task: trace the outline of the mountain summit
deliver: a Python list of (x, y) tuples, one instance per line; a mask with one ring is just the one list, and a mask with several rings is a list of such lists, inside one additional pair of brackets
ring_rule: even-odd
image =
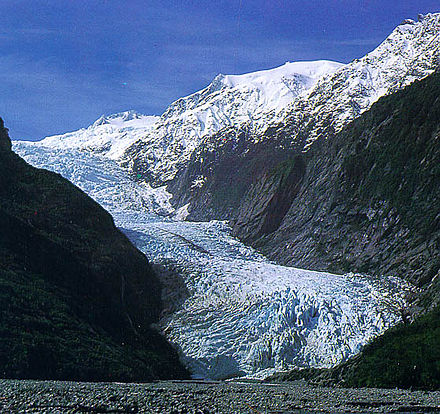
[(307, 96), (301, 98), (292, 103), (286, 110), (286, 117), (289, 122), (303, 122), (305, 117), (314, 124), (308, 138), (308, 144), (312, 143), (330, 124), (333, 131), (339, 131), (349, 122), (356, 118), (381, 97), (392, 93), (408, 85), (433, 73), (440, 64), (440, 13), (419, 16), (419, 21), (406, 20), (393, 31), (377, 48), (360, 59), (355, 60), (334, 73), (321, 79)]
[(147, 134), (154, 124), (158, 121), (159, 117), (144, 115), (132, 110), (108, 116), (102, 116), (87, 128), (83, 128), (77, 131), (71, 132), (65, 134), (47, 137), (38, 143), (42, 145), (53, 148), (66, 149), (66, 148), (91, 151), (91, 152), (98, 153), (111, 159), (117, 159), (121, 157), (126, 149), (132, 144)]
[(371, 107), (377, 100), (431, 74), (439, 64), (439, 53), (440, 13), (421, 16), (419, 22), (407, 21), (400, 25), (374, 50), (363, 57), (346, 65), (325, 61), (288, 63), (279, 68), (245, 75), (220, 75), (205, 89), (175, 102), (167, 109), (154, 129), (128, 149), (123, 157), (127, 165), (145, 176), (152, 177), (157, 183), (164, 183), (174, 178), (177, 171), (188, 164), (189, 159), (207, 148), (221, 146), (223, 141), (214, 142), (208, 137), (224, 128), (232, 126), (257, 132), (249, 139), (254, 139), (271, 125), (291, 124), (291, 141), (296, 143), (301, 136), (307, 148), (317, 137), (327, 132), (337, 131)]

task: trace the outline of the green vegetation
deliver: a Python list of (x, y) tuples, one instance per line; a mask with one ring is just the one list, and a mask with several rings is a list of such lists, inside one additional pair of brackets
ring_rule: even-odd
[(343, 164), (348, 187), (347, 191), (353, 192), (363, 200), (370, 203), (379, 200), (388, 200), (390, 207), (396, 209), (409, 227), (419, 232), (430, 233), (439, 211), (431, 206), (440, 198), (440, 189), (438, 182), (440, 175), (440, 153), (438, 149), (440, 134), (440, 73), (432, 76), (392, 95), (379, 100), (372, 109), (351, 125), (340, 138), (342, 149), (344, 138), (352, 143)]
[[(1, 377), (35, 379), (94, 380), (121, 381), (146, 380), (162, 376), (158, 368), (162, 362), (163, 373), (166, 378), (167, 366), (166, 361), (160, 361), (161, 357), (155, 352), (118, 341), (101, 328), (89, 322), (74, 312), (75, 304), (67, 291), (49, 285), (41, 275), (19, 272), (0, 272), (0, 373)], [(149, 370), (148, 365), (154, 368)]]
[(7, 378), (138, 381), (145, 381), (160, 378), (181, 378), (187, 376), (187, 372), (180, 364), (176, 353), (160, 334), (149, 326), (156, 321), (161, 310), (160, 287), (147, 260), (114, 225), (112, 217), (88, 196), (57, 174), (31, 167), (10, 151), (9, 138), (1, 122), (0, 130), (0, 377)]
[(342, 377), (347, 385), (353, 387), (386, 387), (440, 389), (440, 308), (437, 307), (411, 324), (401, 325), (394, 327), (365, 347), (360, 357), (337, 368), (335, 374)]

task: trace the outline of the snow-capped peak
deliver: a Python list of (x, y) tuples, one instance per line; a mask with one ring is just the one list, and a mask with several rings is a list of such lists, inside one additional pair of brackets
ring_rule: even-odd
[(97, 120), (93, 124), (94, 127), (107, 124), (112, 125), (119, 127), (128, 127), (130, 126), (143, 127), (151, 125), (151, 122), (155, 122), (158, 118), (155, 116), (150, 116), (144, 115), (138, 112), (133, 110), (129, 110), (108, 116), (103, 115)]
[[(247, 120), (256, 121), (261, 114), (274, 110), (280, 110), (299, 94), (313, 87), (317, 80), (325, 74), (332, 73), (341, 67), (342, 63), (323, 60), (313, 61), (287, 62), (282, 66), (271, 69), (238, 75), (230, 75), (218, 74), (206, 88), (178, 100), (171, 104), (161, 117), (165, 119), (180, 116), (187, 118), (193, 116), (187, 111), (196, 111), (198, 115), (204, 115), (209, 105), (211, 111), (215, 112), (217, 120), (208, 125), (204, 123), (194, 133), (199, 136), (211, 134), (224, 126), (237, 124)], [(234, 108), (227, 104), (234, 98)]]
[(324, 74), (333, 73), (344, 64), (321, 60), (310, 62), (289, 62), (277, 68), (240, 75), (217, 75), (211, 84), (205, 88), (188, 96), (179, 99), (170, 105), (154, 128), (142, 140), (143, 142), (130, 148), (125, 157), (129, 164), (133, 153), (138, 151), (138, 147), (142, 147), (143, 155), (150, 171), (161, 181), (167, 181), (174, 176), (179, 165), (186, 162), (205, 136), (209, 136), (225, 127), (249, 123), (254, 129), (263, 128), (294, 99), (310, 90)]
[(233, 88), (239, 86), (254, 87), (266, 93), (276, 84), (283, 81), (283, 79), (294, 78), (302, 78), (306, 84), (310, 81), (318, 79), (325, 74), (333, 72), (343, 65), (332, 61), (321, 60), (319, 61), (309, 61), (287, 62), (282, 66), (271, 69), (265, 70), (239, 75), (222, 75), (222, 85)]
[(308, 132), (309, 144), (329, 126), (337, 131), (369, 108), (378, 99), (432, 73), (440, 64), (440, 13), (420, 15), (418, 22), (408, 19), (401, 24), (374, 50), (365, 56), (346, 65), (324, 60), (309, 62), (288, 62), (279, 67), (241, 75), (218, 75), (206, 88), (173, 102), (160, 117), (149, 117), (130, 111), (101, 118), (88, 128), (68, 134), (47, 138), (43, 141), (44, 145), (78, 148), (99, 152), (111, 158), (123, 160), (126, 165), (139, 165), (159, 182), (165, 182), (173, 178), (179, 168), (187, 163), (191, 155), (201, 144), (205, 138), (226, 127), (246, 124), (255, 131), (262, 131), (271, 123), (283, 121), (301, 125), (305, 118), (314, 125)]
[(54, 148), (87, 150), (92, 152), (99, 153), (111, 159), (116, 159), (120, 158), (126, 149), (148, 132), (159, 118), (156, 116), (147, 116), (131, 110), (108, 116), (102, 116), (87, 128), (83, 128), (77, 131), (55, 136), (47, 137), (40, 142), (41, 145)]

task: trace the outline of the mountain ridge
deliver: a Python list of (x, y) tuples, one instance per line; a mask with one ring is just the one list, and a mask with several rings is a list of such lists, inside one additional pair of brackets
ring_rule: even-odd
[(332, 61), (288, 62), (279, 67), (240, 75), (217, 75), (208, 87), (172, 102), (160, 117), (151, 117), (151, 123), (144, 127), (130, 129), (131, 139), (124, 138), (124, 127), (112, 139), (105, 141), (101, 134), (93, 132), (93, 125), (87, 128), (88, 134), (79, 131), (61, 136), (46, 138), (45, 143), (51, 146), (63, 144), (96, 152), (117, 160), (142, 178), (156, 186), (165, 184), (174, 179), (177, 173), (187, 166), (191, 156), (205, 146), (213, 145), (211, 137), (220, 131), (231, 127), (251, 129), (258, 133), (250, 135), (251, 140), (265, 135), (263, 130), (291, 125), (292, 142), (301, 138), (306, 133), (303, 144), (306, 150), (319, 135), (339, 130), (366, 110), (382, 96), (402, 88), (414, 81), (430, 75), (440, 60), (440, 13), (431, 13), (419, 16), (419, 22), (407, 18), (377, 47), (363, 57), (344, 65)]
[[(136, 173), (146, 177), (154, 184), (160, 184), (172, 178), (180, 167), (185, 164), (193, 151), (198, 147), (204, 136), (209, 135), (226, 126), (249, 122), (257, 127), (261, 127), (295, 97), (311, 88), (320, 76), (341, 67), (339, 63), (322, 60), (311, 62), (289, 62), (279, 67), (242, 75), (218, 75), (206, 88), (181, 98), (170, 104), (163, 114), (146, 127), (134, 128), (130, 130), (130, 139), (123, 137), (125, 130), (122, 123), (119, 131), (111, 131), (109, 127), (101, 126), (103, 120), (99, 119), (86, 129), (71, 133), (45, 138), (41, 144), (52, 147), (65, 147), (80, 148), (99, 153), (112, 159), (116, 159)], [(113, 134), (115, 138), (105, 139), (104, 133)], [(142, 168), (136, 168), (144, 163)]]

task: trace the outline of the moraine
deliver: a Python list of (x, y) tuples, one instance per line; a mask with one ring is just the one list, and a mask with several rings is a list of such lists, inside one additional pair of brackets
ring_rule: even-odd
[(363, 345), (399, 321), (397, 316), (387, 313), (384, 306), (395, 293), (402, 290), (403, 282), (396, 278), (371, 279), (357, 275), (337, 275), (276, 265), (230, 236), (226, 222), (187, 222), (178, 220), (179, 212), (173, 212), (167, 192), (162, 188), (153, 189), (149, 185), (137, 183), (131, 179), (130, 173), (111, 159), (85, 151), (44, 146), (40, 143), (14, 142), (14, 150), (32, 165), (58, 172), (82, 189), (111, 213), (116, 223), (161, 271), (166, 286), (164, 298), (168, 312), (161, 317), (160, 328), (179, 350), (183, 361), (197, 378), (217, 379), (243, 375), (260, 377), (278, 370), (308, 366), (322, 367), (331, 366), (359, 352)]

